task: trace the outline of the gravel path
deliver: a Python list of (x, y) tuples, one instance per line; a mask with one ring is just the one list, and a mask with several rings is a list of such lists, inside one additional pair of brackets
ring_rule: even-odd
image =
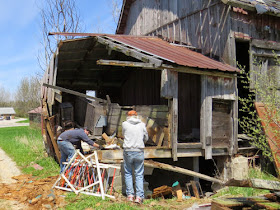
[[(21, 172), (12, 159), (0, 148), (0, 183), (7, 184), (11, 184), (17, 182), (11, 177), (21, 175)], [(2, 200), (1, 198), (0, 203), (0, 209), (3, 210), (23, 210), (28, 209), (28, 206), (18, 202), (19, 201), (7, 200)], [(30, 125), (28, 124), (30, 123), (16, 123), (16, 122), (24, 120), (26, 120), (22, 118), (18, 119), (6, 120), (1, 120), (0, 123), (0, 128), (3, 127), (26, 126)]]
[(14, 176), (17, 176), (21, 174), (21, 172), (13, 161), (9, 156), (7, 156), (5, 152), (0, 148), (0, 169), (1, 167), (0, 174), (0, 183), (7, 183), (5, 184), (14, 183), (17, 181), (11, 178)]
[(0, 120), (0, 128), (3, 127), (9, 127), (24, 126), (29, 126), (29, 123), (16, 123), (20, 121), (27, 120), (24, 118), (17, 118), (19, 119), (4, 120)]

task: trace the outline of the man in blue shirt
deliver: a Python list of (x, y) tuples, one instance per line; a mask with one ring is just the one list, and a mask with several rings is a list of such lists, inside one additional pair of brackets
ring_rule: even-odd
[(95, 143), (93, 140), (89, 139), (88, 134), (89, 136), (90, 131), (86, 128), (82, 129), (75, 129), (67, 130), (60, 134), (57, 140), (58, 147), (60, 151), (61, 155), (60, 163), (61, 171), (62, 173), (64, 167), (63, 162), (66, 162), (67, 159), (70, 160), (75, 153), (75, 149), (74, 145), (75, 145), (82, 150), (81, 151), (83, 154), (83, 150), (81, 148), (81, 141), (83, 141), (87, 143), (92, 146), (100, 148), (101, 146)]

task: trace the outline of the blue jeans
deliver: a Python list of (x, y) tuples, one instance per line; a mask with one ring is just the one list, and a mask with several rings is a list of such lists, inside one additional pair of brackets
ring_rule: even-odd
[(132, 172), (134, 168), (135, 182), (136, 196), (143, 198), (144, 198), (144, 191), (143, 187), (144, 177), (144, 151), (124, 151), (123, 155), (124, 157), (124, 168), (125, 174), (126, 194), (127, 196), (132, 195), (134, 195), (133, 179)]
[(73, 156), (75, 153), (75, 149), (72, 143), (71, 143), (67, 141), (57, 141), (58, 147), (60, 151), (61, 155), (60, 164), (61, 169), (60, 173), (62, 173), (64, 168), (63, 162), (66, 162), (66, 160), (70, 161), (70, 160)]

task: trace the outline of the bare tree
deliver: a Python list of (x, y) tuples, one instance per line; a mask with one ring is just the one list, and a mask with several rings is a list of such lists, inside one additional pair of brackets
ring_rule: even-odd
[(111, 2), (110, 4), (111, 8), (112, 16), (115, 23), (117, 24), (119, 19), (120, 14), (122, 6), (123, 0), (110, 0)]
[(0, 106), (3, 107), (10, 106), (11, 100), (10, 95), (11, 97), (9, 90), (6, 90), (4, 87), (0, 86)]
[(80, 20), (80, 16), (74, 0), (45, 0), (40, 7), (41, 12), (42, 35), (42, 40), (41, 44), (45, 47), (43, 52), (39, 52), (38, 59), (40, 67), (44, 71), (49, 63), (50, 59), (56, 48), (56, 47), (60, 40), (65, 39), (73, 38), (74, 37), (49, 36), (49, 32), (82, 32), (82, 25)]
[(30, 77), (26, 77), (22, 79), (17, 89), (15, 96), (15, 106), (17, 113), (21, 116), (26, 116), (28, 111), (37, 107), (40, 105), (40, 82), (37, 76), (32, 76)]

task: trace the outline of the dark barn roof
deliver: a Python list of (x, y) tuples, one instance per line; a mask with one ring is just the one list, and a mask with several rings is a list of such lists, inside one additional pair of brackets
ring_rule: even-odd
[[(59, 54), (58, 58), (57, 81), (57, 85), (70, 88), (73, 84), (80, 85), (91, 84), (106, 85), (115, 85), (118, 80), (120, 85), (124, 76), (122, 71), (115, 71), (129, 66), (129, 64), (123, 64), (123, 66), (107, 65), (99, 64), (104, 61), (127, 62), (136, 63), (145, 66), (149, 69), (162, 69), (166, 67), (174, 68), (181, 67), (187, 69), (184, 70), (187, 74), (189, 69), (203, 71), (209, 71), (235, 73), (240, 71), (229, 65), (216, 61), (182, 46), (171, 44), (157, 37), (145, 36), (110, 35), (101, 34), (77, 33), (52, 33), (67, 36), (87, 36), (86, 38), (82, 38), (62, 41), (59, 45), (58, 50)], [(110, 71), (110, 78), (106, 77)]]

